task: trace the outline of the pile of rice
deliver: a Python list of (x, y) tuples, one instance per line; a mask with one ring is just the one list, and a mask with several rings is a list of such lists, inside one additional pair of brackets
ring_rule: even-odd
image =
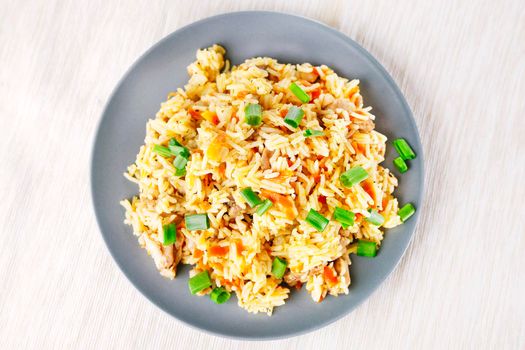
[[(120, 202), (126, 209), (126, 223), (131, 225), (140, 245), (151, 255), (161, 275), (173, 280), (179, 262), (194, 265), (190, 277), (202, 271), (208, 271), (214, 284), (236, 294), (239, 306), (253, 313), (264, 312), (271, 316), (274, 307), (285, 304), (290, 287), (300, 288), (304, 283), (314, 302), (320, 302), (328, 295), (347, 294), (350, 283), (349, 254), (355, 252), (357, 239), (366, 239), (380, 244), (383, 238), (382, 228), (390, 228), (400, 224), (397, 199), (392, 196), (398, 180), (388, 170), (379, 165), (384, 159), (386, 137), (374, 130), (375, 116), (370, 113), (372, 107), (364, 107), (358, 80), (346, 80), (324, 65), (315, 67), (310, 64), (283, 64), (269, 57), (248, 59), (242, 64), (230, 68), (224, 48), (215, 45), (197, 52), (195, 61), (187, 67), (190, 78), (185, 87), (169, 94), (154, 119), (148, 121), (145, 142), (125, 176), (139, 186), (139, 196)], [(186, 176), (177, 177), (171, 160), (153, 152), (154, 145), (166, 145), (171, 138), (175, 138), (191, 150)], [(345, 229), (332, 219), (324, 231), (318, 232), (304, 220), (308, 211), (313, 208), (330, 220), (336, 206), (356, 213), (355, 225)], [(251, 187), (262, 199), (269, 198), (275, 203), (263, 216), (256, 215), (240, 194), (240, 188)], [(370, 174), (368, 179), (350, 188), (343, 187), (338, 180), (340, 175), (354, 166), (362, 166)], [(210, 221), (209, 230), (188, 231), (184, 225), (184, 214), (207, 213)], [(259, 103), (263, 108), (263, 123), (258, 128), (246, 124), (244, 110), (247, 103)], [(306, 114), (298, 128), (294, 129), (284, 122), (287, 109), (294, 105), (302, 108)], [(163, 224), (176, 223), (177, 242), (166, 247), (160, 243)], [(283, 279), (273, 278), (270, 267), (275, 256), (288, 261), (288, 269)], [(310, 103), (304, 104), (288, 89), (294, 81), (312, 96)], [(375, 209), (386, 219), (380, 228), (365, 220), (371, 208)], [(325, 136), (304, 138), (303, 133), (306, 128), (317, 130), (323, 129)], [(210, 287), (198, 294), (209, 294)]]

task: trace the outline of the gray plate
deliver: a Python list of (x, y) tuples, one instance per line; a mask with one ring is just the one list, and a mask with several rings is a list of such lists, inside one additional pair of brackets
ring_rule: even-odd
[[(188, 267), (179, 268), (178, 277), (173, 281), (160, 277), (152, 260), (139, 245), (129, 226), (123, 225), (124, 211), (118, 203), (123, 198), (129, 198), (137, 193), (137, 187), (122, 176), (127, 166), (132, 163), (144, 139), (146, 121), (153, 116), (168, 93), (187, 83), (186, 66), (194, 60), (196, 50), (218, 43), (226, 48), (228, 57), (235, 65), (250, 57), (267, 56), (276, 58), (283, 62), (325, 64), (344, 77), (360, 79), (362, 92), (366, 105), (371, 105), (377, 118), (377, 129), (391, 140), (398, 137), (406, 138), (418, 154), (418, 158), (410, 162), (410, 170), (402, 176), (396, 194), (401, 203), (412, 202), (418, 209), (421, 205), (423, 184), (423, 154), (416, 126), (409, 108), (399, 89), (385, 70), (370, 54), (346, 36), (322, 24), (303, 18), (285, 14), (266, 12), (237, 12), (204, 19), (180, 29), (163, 39), (144, 54), (129, 70), (116, 87), (105, 108), (95, 141), (92, 156), (91, 182), (94, 208), (105, 243), (119, 267), (135, 287), (154, 304), (174, 317), (192, 326), (220, 335), (239, 338), (258, 339), (280, 338), (303, 333), (319, 328), (346, 315), (370, 295), (391, 272), (400, 260), (409, 243), (417, 221), (417, 214), (402, 226), (389, 230), (377, 257), (373, 259), (352, 256), (351, 274), (352, 280), (349, 294), (336, 297), (329, 296), (321, 303), (315, 304), (304, 290), (292, 294), (285, 305), (277, 308), (271, 318), (263, 314), (252, 315), (237, 306), (235, 296), (226, 304), (216, 305), (207, 297), (190, 296), (187, 285)], [(388, 143), (385, 165), (393, 169), (394, 148)]]

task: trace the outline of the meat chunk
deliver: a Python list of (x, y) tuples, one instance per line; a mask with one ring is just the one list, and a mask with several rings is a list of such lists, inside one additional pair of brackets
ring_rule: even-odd
[(339, 108), (344, 110), (348, 112), (348, 113), (352, 113), (356, 108), (354, 104), (347, 99), (345, 98), (338, 98), (331, 104), (328, 107), (334, 110)]
[(358, 126), (360, 131), (365, 132), (370, 132), (375, 128), (375, 124), (374, 123), (371, 119), (366, 119), (368, 120), (358, 120), (355, 122)]
[(336, 271), (341, 279), (341, 283), (344, 285), (348, 286), (350, 283), (349, 265), (350, 263), (349, 256), (346, 254), (339, 258), (334, 262), (334, 267)]
[(262, 151), (261, 162), (261, 168), (263, 171), (271, 168), (270, 159), (273, 154), (274, 153), (265, 148), (263, 152)]
[(140, 236), (139, 241), (146, 249), (153, 259), (157, 268), (162, 276), (172, 279), (176, 276), (176, 268), (182, 257), (182, 248), (184, 241), (184, 235), (178, 235), (177, 240), (175, 244), (165, 246), (150, 237), (145, 233)]

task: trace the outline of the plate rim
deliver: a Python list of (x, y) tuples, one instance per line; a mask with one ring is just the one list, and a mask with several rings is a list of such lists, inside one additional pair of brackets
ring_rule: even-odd
[[(196, 330), (212, 335), (230, 339), (253, 341), (263, 341), (292, 338), (321, 329), (349, 315), (365, 301), (369, 299), (393, 272), (398, 266), (405, 256), (406, 252), (411, 244), (419, 225), (421, 212), (424, 206), (425, 196), (425, 166), (423, 149), (419, 130), (412, 111), (401, 90), (390, 74), (371, 53), (350, 37), (338, 30), (318, 20), (305, 16), (276, 11), (258, 10), (245, 10), (239, 11), (226, 12), (203, 18), (185, 25), (175, 30), (158, 40), (140, 55), (133, 62), (118, 80), (108, 97), (96, 124), (94, 137), (92, 139), (90, 159), (90, 172), (89, 177), (90, 183), (91, 207), (96, 219), (98, 230), (113, 261), (126, 278), (127, 282), (131, 284), (143, 297), (173, 319)], [(115, 256), (103, 231), (95, 200), (95, 183), (94, 178), (95, 152), (100, 136), (100, 128), (106, 116), (110, 104), (121, 87), (130, 74), (152, 51), (161, 46), (173, 36), (179, 33), (213, 20), (231, 16), (256, 15), (260, 14), (283, 16), (306, 22), (317, 27), (316, 29), (324, 31), (336, 36), (355, 48), (377, 69), (391, 86), (396, 96), (401, 103), (403, 108), (408, 112), (409, 121), (415, 129), (416, 147), (419, 151), (417, 156), (421, 158), (420, 182), (417, 199), (419, 206), (413, 218), (415, 222), (409, 238), (400, 255), (399, 259), (393, 264), (385, 268), (387, 272), (371, 290), (367, 296), (350, 307), (343, 312), (327, 320), (315, 323), (301, 330), (279, 335), (257, 336), (252, 337), (222, 333), (201, 327), (197, 324), (183, 319), (165, 309), (160, 303), (145, 293), (141, 287), (133, 282), (131, 275)]]

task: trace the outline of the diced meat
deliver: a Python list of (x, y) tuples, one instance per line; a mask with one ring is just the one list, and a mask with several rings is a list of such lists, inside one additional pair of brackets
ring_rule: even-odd
[(347, 286), (350, 284), (350, 280), (349, 267), (350, 262), (349, 258), (347, 254), (345, 254), (334, 262), (334, 267), (341, 279), (342, 284)]
[(350, 113), (354, 111), (356, 109), (355, 108), (354, 104), (347, 99), (343, 98), (338, 98), (331, 104), (328, 107), (334, 110), (339, 108), (345, 110)]
[(263, 152), (262, 151), (261, 162), (261, 168), (262, 170), (266, 170), (271, 168), (270, 159), (273, 154), (274, 153), (265, 148)]
[(368, 132), (372, 131), (375, 127), (375, 126), (374, 122), (370, 119), (366, 120), (359, 120), (355, 122), (359, 127), (359, 130), (363, 132)]

